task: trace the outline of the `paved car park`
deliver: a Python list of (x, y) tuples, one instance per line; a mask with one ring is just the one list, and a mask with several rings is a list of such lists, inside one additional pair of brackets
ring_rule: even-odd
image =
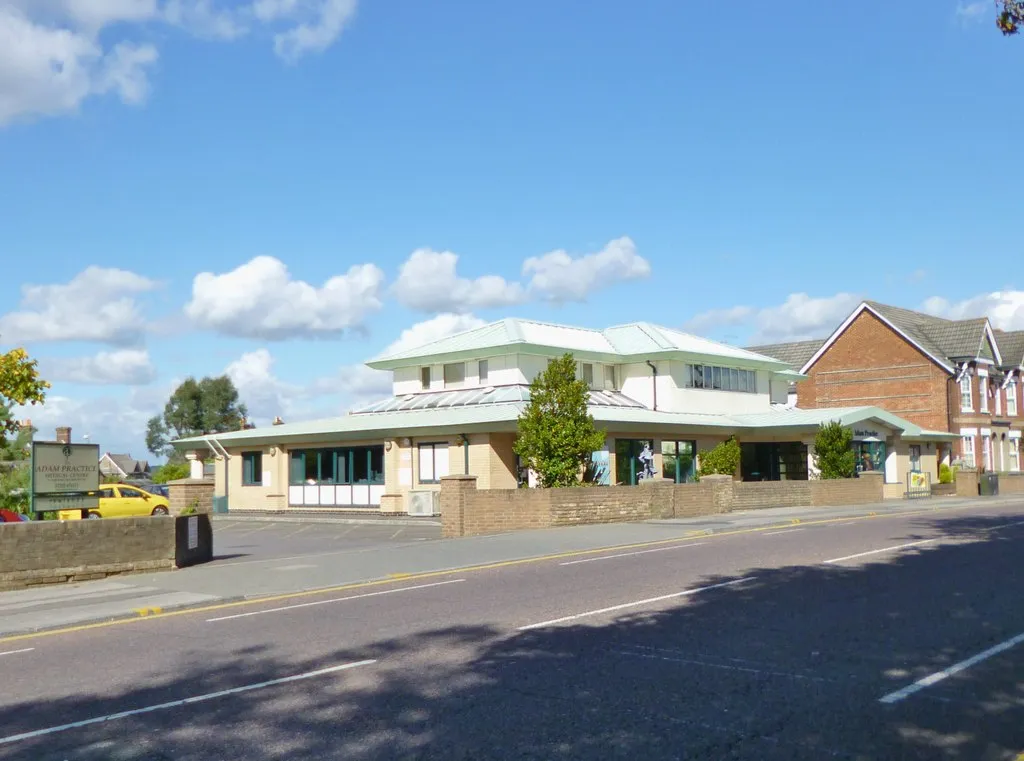
[(356, 522), (344, 519), (308, 517), (288, 517), (280, 519), (247, 516), (235, 518), (229, 515), (214, 517), (214, 564), (219, 565), (246, 562), (276, 560), (331, 554), (346, 550), (382, 549), (417, 542), (424, 542), (442, 538), (440, 521), (392, 521)]

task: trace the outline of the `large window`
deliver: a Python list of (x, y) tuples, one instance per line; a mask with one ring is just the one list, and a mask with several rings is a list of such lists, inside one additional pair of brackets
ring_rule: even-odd
[(972, 468), (976, 467), (975, 438), (973, 435), (964, 435), (961, 441), (962, 458), (966, 467)]
[(979, 389), (980, 411), (986, 414), (989, 410), (988, 393), (989, 384), (988, 386), (988, 378), (982, 375), (979, 379)]
[(913, 472), (921, 472), (922, 468), (922, 462), (921, 445), (910, 445), (909, 450), (909, 458), (910, 470)]
[(454, 363), (443, 365), (443, 375), (445, 388), (460, 388), (464, 385), (465, 377), (465, 363)]
[(1020, 470), (1020, 451), (1019, 447), (1020, 443), (1020, 439), (1007, 439), (1008, 463), (1008, 469), (1015, 472)]
[(856, 456), (856, 463), (857, 473), (868, 471), (876, 471), (884, 473), (885, 469), (886, 455), (886, 446), (884, 442), (859, 442), (854, 442), (854, 449)]
[(449, 475), (449, 455), (447, 443), (423, 443), (418, 446), (419, 464), (419, 482), (425, 484), (438, 483), (441, 478)]
[(757, 393), (756, 371), (742, 369), (703, 365), (687, 365), (684, 379), (685, 387), (753, 393)]
[(639, 481), (655, 477), (653, 440), (615, 439), (615, 479), (618, 484), (629, 485), (636, 485)]
[(765, 481), (808, 480), (808, 446), (802, 442), (742, 442), (741, 447), (740, 473), (743, 481)]
[(992, 454), (992, 442), (990, 436), (986, 435), (982, 435), (982, 447), (983, 465), (987, 471), (993, 471)]
[(257, 486), (262, 484), (262, 452), (242, 452), (242, 483), (246, 486)]
[(972, 387), (972, 380), (970, 375), (965, 373), (960, 381), (961, 405), (961, 411), (965, 412), (969, 412), (973, 411)]
[(289, 480), (291, 485), (324, 486), (332, 485), (363, 484), (380, 485), (384, 483), (383, 461), (384, 455), (383, 446), (365, 446), (361, 447), (331, 448), (297, 450), (291, 451)]
[(662, 459), (662, 474), (663, 478), (679, 483), (688, 483), (696, 480), (696, 459), (697, 449), (695, 441), (662, 441), (661, 445)]
[(1006, 414), (1009, 416), (1015, 416), (1018, 414), (1017, 395), (1017, 385), (1016, 381), (1012, 381), (1007, 384), (1006, 391), (1007, 400), (1006, 407)]

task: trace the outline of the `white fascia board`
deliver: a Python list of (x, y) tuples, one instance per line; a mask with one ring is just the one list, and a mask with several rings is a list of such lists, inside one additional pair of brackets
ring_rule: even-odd
[(805, 375), (810, 368), (830, 347), (859, 315), (865, 311), (868, 311), (905, 340), (941, 367), (951, 374), (956, 374), (956, 368), (949, 365), (944, 359), (937, 357), (926, 350), (882, 315), (863, 301), (851, 314), (831, 335), (799, 371)]
[(1003, 364), (999, 348), (989, 321), (986, 318), (985, 327), (985, 332), (994, 353), (997, 367)]

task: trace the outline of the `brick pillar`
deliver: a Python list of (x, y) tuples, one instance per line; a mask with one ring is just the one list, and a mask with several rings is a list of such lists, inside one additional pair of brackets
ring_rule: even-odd
[(733, 501), (733, 476), (725, 475), (706, 475), (700, 477), (700, 483), (710, 483), (712, 487), (712, 497), (716, 512), (731, 512)]
[(440, 506), (442, 523), (442, 534), (444, 538), (459, 537), (465, 535), (464, 520), (465, 505), (467, 494), (476, 491), (477, 477), (469, 475), (456, 475), (441, 478)]
[(63, 444), (71, 444), (71, 427), (56, 427), (56, 442)]
[(979, 494), (979, 479), (977, 471), (973, 469), (965, 469), (956, 471), (956, 493), (958, 497), (977, 497)]
[(870, 484), (871, 494), (871, 502), (880, 503), (884, 500), (884, 472), (880, 471), (864, 471), (859, 474), (859, 479)]

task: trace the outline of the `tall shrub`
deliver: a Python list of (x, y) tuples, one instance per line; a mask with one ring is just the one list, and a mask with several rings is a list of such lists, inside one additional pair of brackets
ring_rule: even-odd
[(545, 488), (581, 485), (582, 476), (594, 452), (604, 446), (605, 434), (596, 428), (588, 409), (589, 389), (585, 382), (576, 378), (576, 361), (570, 353), (551, 361), (546, 370), (536, 377), (530, 387), (531, 399), (518, 420), (518, 435), (514, 448), (524, 464), (536, 473), (541, 486)]
[(837, 421), (831, 421), (821, 425), (815, 437), (814, 448), (814, 459), (821, 479), (833, 479), (852, 478), (856, 471), (856, 456), (852, 446), (853, 441), (852, 432)]
[(710, 450), (700, 455), (699, 476), (711, 475), (726, 475), (733, 476), (739, 467), (741, 458), (741, 448), (735, 438), (730, 438), (720, 443)]

